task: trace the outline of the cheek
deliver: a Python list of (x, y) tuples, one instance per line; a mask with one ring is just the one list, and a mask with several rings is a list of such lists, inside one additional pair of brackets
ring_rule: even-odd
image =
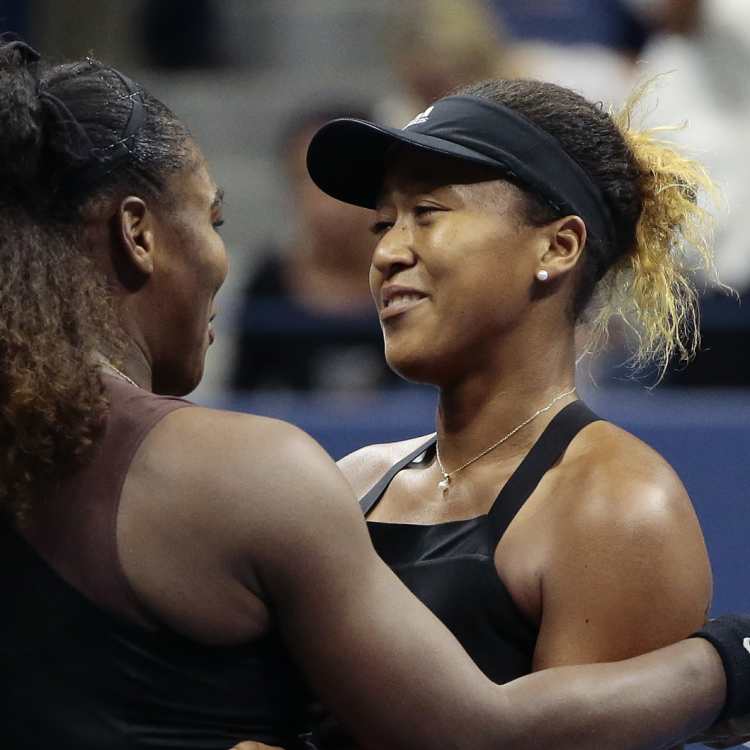
[(374, 302), (377, 304), (377, 299), (378, 291), (382, 282), (382, 275), (371, 262), (369, 270), (369, 284), (370, 292)]
[(469, 336), (497, 328), (498, 324), (504, 325), (509, 317), (515, 317), (527, 301), (529, 284), (524, 282), (522, 269), (515, 254), (516, 248), (510, 244), (507, 238), (488, 233), (475, 242), (457, 249), (463, 250), (453, 263), (435, 269), (435, 274), (441, 274), (436, 284), (439, 295), (440, 308), (446, 318), (443, 322), (454, 330), (459, 329)]
[(200, 261), (196, 268), (198, 284), (208, 293), (212, 295), (221, 287), (228, 273), (229, 263), (223, 240), (212, 228), (210, 234), (206, 233), (198, 250)]
[(229, 257), (223, 241), (219, 238), (216, 255), (216, 288), (218, 289), (225, 281), (229, 272)]

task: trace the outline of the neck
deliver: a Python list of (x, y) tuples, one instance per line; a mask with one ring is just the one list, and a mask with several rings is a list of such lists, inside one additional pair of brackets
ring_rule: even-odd
[[(507, 434), (561, 394), (572, 389), (575, 384), (575, 359), (571, 332), (570, 342), (559, 341), (542, 354), (518, 346), (505, 363), (496, 361), (491, 368), (474, 371), (461, 381), (441, 389), (437, 418), (437, 432), (441, 458), (447, 471), (461, 465)], [(559, 400), (546, 412), (540, 415), (502, 444), (493, 455), (513, 456), (528, 449), (556, 413), (576, 398), (575, 393)]]
[(147, 391), (152, 391), (152, 373), (150, 364), (144, 353), (137, 346), (132, 346), (126, 352), (124, 356), (117, 358), (111, 354), (98, 353), (97, 357), (105, 367), (109, 368), (115, 375), (120, 374), (131, 380), (139, 387)]

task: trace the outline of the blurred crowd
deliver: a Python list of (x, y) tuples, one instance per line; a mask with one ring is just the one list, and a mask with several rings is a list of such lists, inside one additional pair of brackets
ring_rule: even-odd
[[(347, 206), (325, 196), (309, 181), (304, 164), (305, 149), (314, 130), (330, 118), (353, 115), (399, 127), (436, 99), (464, 82), (492, 77), (533, 77), (556, 81), (616, 110), (636, 84), (660, 74), (643, 110), (643, 126), (674, 126), (662, 135), (675, 140), (704, 163), (723, 193), (716, 224), (716, 278), (701, 278), (703, 349), (691, 366), (672, 368), (664, 377), (664, 386), (750, 386), (750, 249), (742, 215), (750, 197), (747, 162), (750, 150), (750, 5), (743, 0), (385, 0), (380, 3), (310, 0), (306, 3), (258, 2), (258, 13), (242, 14), (233, 0), (154, 0), (150, 2), (7, 0), (0, 4), (0, 27), (22, 33), (50, 54), (84, 54), (95, 46), (100, 55), (153, 70), (156, 77), (200, 70), (218, 78), (243, 65), (250, 75), (268, 76), (273, 59), (269, 39), (284, 39), (288, 47), (314, 44), (293, 22), (302, 5), (324, 19), (329, 50), (346, 47), (347, 24), (336, 19), (351, 18), (356, 5), (357, 44), (368, 38), (371, 56), (386, 72), (387, 86), (331, 89), (325, 96), (292, 97), (280, 112), (270, 159), (276, 175), (267, 185), (282, 192), (285, 217), (263, 236), (233, 237), (231, 250), (236, 274), (231, 326), (224, 327), (234, 346), (222, 348), (223, 384), (235, 390), (367, 391), (400, 386), (400, 380), (384, 365), (379, 327), (369, 296), (367, 273), (373, 242), (368, 211)], [(612, 352), (591, 365), (593, 378), (602, 384), (627, 384), (625, 337), (614, 331)], [(373, 18), (370, 34), (362, 20)], [(241, 204), (242, 194), (229, 199)]]

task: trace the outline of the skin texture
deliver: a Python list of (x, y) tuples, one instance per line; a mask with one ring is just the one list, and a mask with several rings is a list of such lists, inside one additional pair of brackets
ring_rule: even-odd
[[(399, 172), (386, 183), (373, 230), (379, 238), (372, 260), (370, 277), (371, 291), (382, 313), (382, 293), (391, 285), (412, 288), (425, 295), (425, 301), (401, 316), (383, 318), (386, 357), (390, 365), (407, 379), (439, 385), (446, 397), (463, 395), (468, 390), (484, 400), (501, 373), (505, 387), (523, 382), (518, 372), (521, 364), (527, 377), (531, 362), (518, 362), (519, 355), (529, 359), (541, 350), (564, 360), (551, 362), (556, 371), (547, 380), (561, 379), (572, 365), (572, 352), (562, 345), (551, 351), (547, 345), (550, 338), (564, 336), (564, 342), (572, 341), (571, 326), (558, 315), (560, 304), (548, 290), (568, 291), (574, 282), (572, 273), (585, 241), (585, 227), (579, 218), (571, 216), (539, 229), (520, 224), (520, 194), (509, 185), (492, 178), (481, 168), (434, 156), (405, 154), (399, 157)], [(547, 287), (533, 287), (533, 276), (541, 266), (551, 275)], [(551, 385), (536, 375), (527, 389), (532, 392)], [(536, 314), (533, 319), (526, 313), (534, 301)]]
[[(388, 363), (403, 376), (440, 387), (437, 429), (442, 462), (448, 470), (461, 465), (574, 383), (574, 326), (568, 314), (578, 263), (585, 246), (585, 229), (574, 216), (538, 228), (524, 224), (520, 191), (475, 166), (455, 163), (434, 155), (403, 152), (388, 170), (373, 229), (378, 237), (370, 274), (372, 294), (380, 311)], [(540, 629), (533, 660), (534, 671), (554, 666), (621, 660), (682, 639), (703, 624), (712, 591), (710, 567), (700, 528), (682, 483), (662, 458), (645, 444), (613, 425), (600, 422), (588, 426), (573, 441), (558, 464), (547, 473), (505, 533), (495, 552), (496, 569), (522, 614)], [(470, 518), (487, 513), (499, 491), (557, 411), (574, 399), (572, 395), (491, 453), (454, 476), (447, 502), (437, 485), (441, 478), (438, 465), (399, 472), (368, 519), (377, 522), (433, 524)], [(421, 438), (390, 445), (366, 447), (338, 463), (360, 498), (389, 467), (426, 439)], [(423, 298), (392, 317), (384, 303), (393, 288), (413, 291)], [(541, 285), (534, 277), (540, 267), (548, 271), (550, 280)]]
[[(198, 642), (217, 646), (248, 642), (278, 626), (290, 650), (316, 689), (365, 748), (535, 748), (546, 741), (568, 749), (660, 747), (710, 725), (721, 707), (726, 686), (719, 656), (708, 643), (698, 638), (623, 664), (549, 670), (500, 687), (489, 683), (448, 632), (400, 583), (374, 552), (365, 525), (346, 480), (323, 450), (308, 436), (288, 424), (269, 419), (195, 407), (171, 412), (149, 433), (137, 451), (124, 484), (117, 526), (117, 543), (123, 569), (150, 622), (163, 623)], [(215, 187), (196, 151), (196, 165), (175, 177), (174, 192), (194, 208), (188, 238), (176, 207), (170, 215), (140, 199), (124, 199), (91, 235), (107, 239), (98, 249), (111, 263), (123, 323), (133, 339), (124, 371), (144, 386), (184, 393), (201, 370), (213, 300), (227, 266), (222, 244), (212, 231), (218, 220)], [(181, 370), (173, 356), (178, 345), (182, 349)]]
[[(112, 206), (103, 205), (89, 220), (87, 227), (88, 240), (103, 271), (114, 283), (116, 302), (130, 345), (128, 368), (130, 376), (142, 386), (164, 394), (185, 394), (194, 389), (202, 378), (205, 355), (212, 336), (210, 321), (215, 314), (214, 299), (228, 272), (228, 261), (224, 244), (216, 229), (222, 222), (221, 210), (223, 193), (210, 176), (203, 158), (195, 146), (193, 158), (187, 168), (168, 179), (169, 201), (164, 205), (147, 203), (143, 198), (131, 195), (123, 198), (115, 208), (116, 216), (111, 216)], [(114, 231), (118, 235), (115, 243), (110, 243), (109, 234)]]

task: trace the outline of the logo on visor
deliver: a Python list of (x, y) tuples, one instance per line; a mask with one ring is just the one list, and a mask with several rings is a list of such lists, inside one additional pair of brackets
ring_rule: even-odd
[(422, 124), (426, 122), (430, 114), (434, 108), (434, 106), (430, 106), (425, 110), (417, 115), (402, 128), (406, 129), (414, 125)]

